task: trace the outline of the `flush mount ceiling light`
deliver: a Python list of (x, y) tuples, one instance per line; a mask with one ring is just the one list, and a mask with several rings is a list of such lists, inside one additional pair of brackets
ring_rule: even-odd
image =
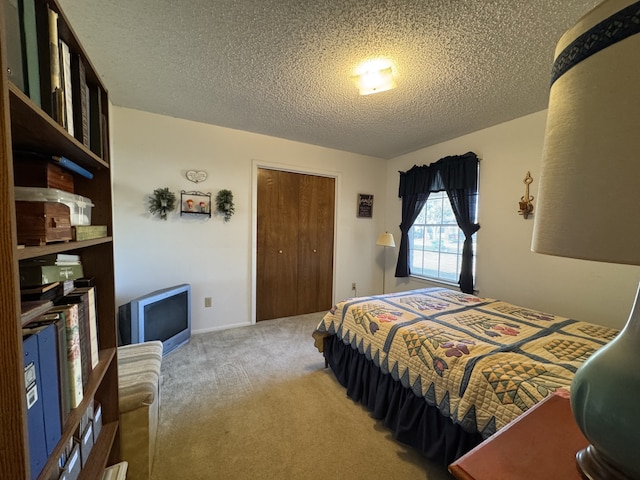
[(359, 91), (360, 95), (367, 95), (381, 92), (393, 89), (397, 86), (394, 76), (392, 65), (388, 61), (382, 60), (373, 60), (361, 64), (356, 70), (355, 75), (351, 76)]

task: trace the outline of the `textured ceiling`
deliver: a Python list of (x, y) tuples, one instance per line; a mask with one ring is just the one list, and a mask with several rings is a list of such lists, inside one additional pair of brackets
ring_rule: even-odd
[[(547, 108), (550, 69), (556, 42), (564, 32), (600, 0), (162, 0), (58, 0), (105, 84), (115, 105), (385, 158), (389, 158)], [(360, 96), (350, 78), (359, 62), (378, 55), (394, 61), (398, 88), (370, 96)]]

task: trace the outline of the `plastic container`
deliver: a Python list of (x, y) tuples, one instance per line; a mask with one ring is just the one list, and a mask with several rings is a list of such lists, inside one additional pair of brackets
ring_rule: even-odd
[(56, 189), (51, 188), (29, 187), (25, 187), (15, 186), (15, 200), (22, 201), (53, 202), (63, 203), (69, 207), (70, 211), (70, 221), (71, 225), (91, 225), (91, 212), (94, 205), (90, 199), (79, 195)]

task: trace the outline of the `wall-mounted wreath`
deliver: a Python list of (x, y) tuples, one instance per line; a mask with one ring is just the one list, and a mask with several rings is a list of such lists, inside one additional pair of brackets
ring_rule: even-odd
[(235, 212), (235, 209), (233, 201), (233, 193), (229, 190), (223, 189), (218, 192), (216, 196), (216, 205), (219, 212), (223, 214), (225, 222), (228, 222), (231, 217)]
[(166, 187), (155, 189), (153, 193), (149, 198), (149, 209), (150, 213), (159, 215), (162, 220), (167, 220), (167, 213), (174, 210), (176, 205), (176, 195)]

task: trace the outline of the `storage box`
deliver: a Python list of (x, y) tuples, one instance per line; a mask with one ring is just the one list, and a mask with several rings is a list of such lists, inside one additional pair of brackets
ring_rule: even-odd
[(72, 237), (74, 241), (78, 241), (89, 240), (99, 238), (103, 238), (107, 236), (107, 225), (77, 225), (72, 227)]
[(62, 190), (67, 192), (74, 193), (74, 178), (72, 173), (56, 164), (42, 159), (30, 158), (16, 153), (14, 156), (14, 185), (19, 186), (29, 187), (52, 188)]
[(71, 225), (91, 225), (91, 212), (93, 205), (91, 199), (75, 194), (52, 188), (28, 187), (15, 186), (15, 199), (18, 201), (43, 202), (58, 202), (67, 205), (70, 211), (70, 219)]
[(68, 241), (72, 239), (71, 223), (70, 218), (70, 210), (68, 206), (62, 203), (52, 202), (16, 201), (17, 239), (19, 244), (40, 246), (50, 242), (63, 241)]
[(20, 276), (20, 286), (26, 286), (42, 285), (58, 281), (63, 282), (67, 280), (71, 280), (71, 284), (73, 288), (73, 280), (83, 277), (83, 268), (81, 264), (78, 265), (45, 265), (41, 266), (37, 265), (30, 265), (20, 266), (19, 270)]

